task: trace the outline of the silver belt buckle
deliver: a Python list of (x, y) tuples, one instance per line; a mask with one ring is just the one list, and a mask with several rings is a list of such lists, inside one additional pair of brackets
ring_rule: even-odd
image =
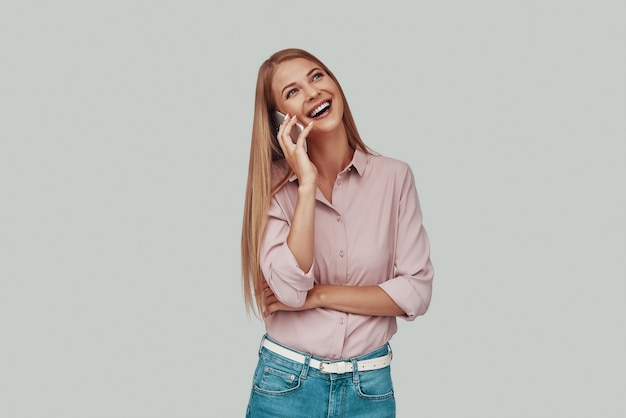
[(320, 364), (320, 371), (323, 373), (331, 374), (329, 373), (343, 374), (347, 372), (348, 371), (347, 366), (348, 363), (341, 361), (343, 362), (338, 362), (330, 363), (324, 362)]

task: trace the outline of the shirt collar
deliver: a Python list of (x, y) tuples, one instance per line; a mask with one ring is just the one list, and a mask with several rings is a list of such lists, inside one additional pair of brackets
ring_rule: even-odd
[[(365, 170), (367, 163), (367, 158), (368, 154), (358, 149), (356, 149), (354, 153), (353, 157), (350, 163), (346, 168), (348, 171), (353, 167), (359, 175), (362, 176)], [(294, 174), (289, 178), (289, 182), (293, 182), (293, 181), (297, 180), (297, 176)]]
[(364, 172), (367, 165), (368, 159), (368, 154), (364, 152), (359, 149), (356, 149), (351, 163), (348, 167), (354, 167), (359, 175), (362, 176)]

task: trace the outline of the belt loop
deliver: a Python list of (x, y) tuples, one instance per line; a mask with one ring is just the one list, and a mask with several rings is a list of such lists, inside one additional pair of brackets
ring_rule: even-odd
[(306, 354), (304, 362), (300, 376), (301, 379), (306, 379), (308, 374), (310, 360), (311, 358), (310, 354)]
[(260, 356), (263, 346), (263, 344), (266, 338), (267, 338), (267, 334), (264, 334), (262, 338), (261, 339), (260, 345), (259, 346), (258, 353)]
[(355, 359), (351, 359), (352, 366), (353, 372), (353, 383), (356, 385), (360, 384), (359, 383), (359, 374), (358, 361)]

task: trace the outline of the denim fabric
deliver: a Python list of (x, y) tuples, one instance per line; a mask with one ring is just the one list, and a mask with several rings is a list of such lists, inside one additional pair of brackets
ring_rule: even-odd
[[(396, 407), (390, 371), (390, 367), (369, 371), (359, 371), (340, 374), (325, 374), (307, 365), (312, 356), (302, 353), (307, 358), (304, 365), (290, 360), (261, 347), (258, 364), (253, 377), (253, 385), (247, 411), (246, 418), (318, 418), (338, 417), (387, 418), (395, 417)], [(386, 345), (364, 355), (353, 359), (345, 360), (354, 362), (386, 355), (391, 348)]]

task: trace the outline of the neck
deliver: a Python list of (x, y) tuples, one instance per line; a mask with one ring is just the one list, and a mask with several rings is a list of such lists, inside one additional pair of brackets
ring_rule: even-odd
[(339, 172), (346, 168), (352, 159), (355, 151), (349, 146), (345, 129), (341, 129), (340, 132), (330, 136), (318, 136), (308, 141), (308, 151), (309, 157), (316, 167), (320, 177), (333, 183)]

